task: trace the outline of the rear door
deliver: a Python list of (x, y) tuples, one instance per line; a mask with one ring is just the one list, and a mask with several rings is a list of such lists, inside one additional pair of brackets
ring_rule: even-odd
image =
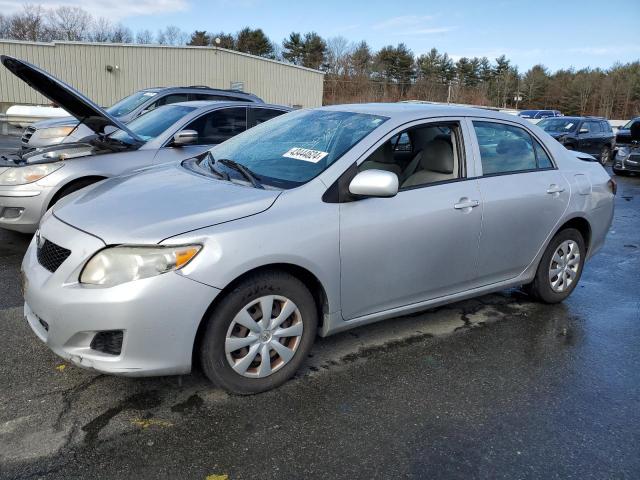
[(478, 280), (483, 286), (517, 277), (531, 263), (554, 229), (568, 206), (570, 195), (570, 186), (552, 161), (550, 154), (530, 131), (517, 124), (493, 119), (472, 119), (472, 129), (476, 134), (476, 155), (480, 162), (476, 164), (476, 171), (482, 172), (478, 179), (482, 203), (482, 229), (479, 249)]

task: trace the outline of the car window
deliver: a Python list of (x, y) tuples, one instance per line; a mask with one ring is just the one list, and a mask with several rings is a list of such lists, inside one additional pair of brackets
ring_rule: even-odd
[(534, 139), (533, 141), (534, 143), (535, 152), (537, 163), (537, 168), (542, 169), (553, 168), (554, 166), (549, 156), (544, 149), (540, 143)]
[(194, 130), (198, 132), (198, 138), (195, 144), (202, 145), (213, 145), (221, 143), (230, 138), (246, 130), (246, 108), (242, 107), (240, 108), (228, 108), (216, 110), (200, 117), (188, 124), (184, 129), (187, 130)]
[(393, 147), (393, 151), (404, 152), (412, 152), (412, 147), (410, 138), (407, 132), (401, 132), (403, 133), (393, 136), (390, 140), (390, 142)]
[(524, 171), (536, 169), (536, 157), (531, 136), (522, 128), (504, 124), (482, 121), (474, 121), (473, 124), (479, 144), (483, 174), (488, 175)]
[(106, 109), (108, 113), (116, 117), (127, 115), (134, 110), (157, 95), (157, 92), (151, 91), (139, 91), (119, 101), (112, 106)]
[(561, 132), (565, 133), (575, 131), (578, 122), (574, 119), (558, 118), (549, 118), (541, 121), (537, 124), (537, 126), (548, 132)]
[(195, 101), (248, 101), (241, 98), (236, 97), (217, 94), (197, 93), (193, 93), (189, 95), (190, 100)]
[[(458, 122), (448, 122), (443, 124), (431, 123), (410, 128), (396, 135), (379, 147), (363, 162), (359, 166), (359, 171), (372, 169), (388, 171), (394, 173), (398, 176), (401, 189), (413, 188), (440, 182), (454, 180), (461, 177), (461, 166), (464, 161), (460, 152), (460, 128)], [(396, 147), (404, 140), (409, 143), (413, 155), (410, 159), (403, 155), (396, 155), (400, 150)]]
[(259, 108), (252, 108), (253, 118), (253, 126), (258, 125), (278, 116), (279, 116), (285, 113), (284, 111), (275, 109)]
[(176, 103), (189, 101), (189, 95), (186, 93), (177, 93), (173, 94), (169, 94), (159, 99), (155, 103), (155, 107)]
[(584, 134), (587, 133), (591, 133), (591, 129), (589, 123), (590, 122), (583, 122), (580, 128), (579, 132)]
[(588, 123), (590, 127), (590, 131), (593, 133), (602, 133), (602, 128), (600, 122), (590, 121), (592, 122), (588, 122)]
[[(172, 105), (162, 107), (147, 113), (137, 118), (128, 124), (127, 128), (133, 132), (145, 141), (152, 140), (161, 134), (171, 126), (185, 116), (193, 111), (193, 107), (182, 105)], [(135, 142), (128, 133), (122, 130), (117, 130), (108, 137), (122, 142), (131, 144)]]
[(603, 121), (601, 122), (600, 122), (602, 129), (603, 132), (608, 133), (612, 133), (612, 130), (610, 125), (607, 121)]

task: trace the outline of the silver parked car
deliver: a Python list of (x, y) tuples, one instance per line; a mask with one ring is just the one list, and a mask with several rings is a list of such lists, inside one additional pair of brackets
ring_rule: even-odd
[[(34, 66), (10, 57), (2, 57), (2, 64), (41, 93), (64, 107), (94, 133), (94, 139), (82, 142), (70, 143), (18, 153), (10, 158), (0, 156), (0, 227), (27, 233), (34, 232), (44, 212), (63, 197), (98, 181), (134, 170), (168, 162), (183, 160), (204, 152), (213, 146), (253, 126), (290, 110), (286, 107), (261, 103), (206, 101), (185, 102), (162, 106), (134, 120), (126, 126), (67, 85)], [(107, 128), (118, 130), (105, 134)]]
[[(110, 115), (125, 124), (152, 110), (165, 105), (190, 101), (236, 101), (258, 103), (265, 103), (254, 94), (219, 89), (215, 89), (204, 86), (190, 86), (188, 87), (163, 87), (143, 89), (124, 98), (105, 110)], [(94, 134), (91, 129), (73, 117), (64, 117), (39, 121), (27, 127), (24, 132), (21, 139), (21, 145), (23, 149), (40, 148), (63, 143), (71, 143), (80, 141)]]
[(195, 357), (211, 380), (233, 393), (248, 394), (276, 387), (294, 374), (308, 354), (314, 338), (498, 290), (521, 285), (543, 302), (561, 302), (577, 287), (585, 262), (601, 248), (612, 220), (615, 184), (599, 163), (579, 159), (531, 122), (488, 110), (405, 104), (367, 104), (336, 106), (292, 112), (260, 125), (213, 148), (207, 156), (104, 181), (64, 199), (47, 213), (23, 260), (25, 315), (33, 330), (54, 352), (80, 366), (107, 373), (137, 376), (188, 373)]

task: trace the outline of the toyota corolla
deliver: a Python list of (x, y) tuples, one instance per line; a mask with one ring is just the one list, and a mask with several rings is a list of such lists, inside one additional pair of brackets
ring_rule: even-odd
[(535, 125), (515, 117), (480, 109), (408, 104), (362, 104), (295, 111), (266, 122), (192, 159), (95, 184), (62, 200), (45, 216), (24, 260), (25, 316), (34, 331), (54, 352), (77, 365), (106, 373), (139, 376), (188, 373), (197, 361), (211, 381), (232, 392), (248, 395), (278, 386), (294, 374), (308, 354), (318, 333), (322, 336), (510, 287), (523, 286), (534, 298), (547, 303), (561, 302), (576, 288), (586, 262), (601, 248), (612, 220), (615, 183), (593, 157), (578, 158)]

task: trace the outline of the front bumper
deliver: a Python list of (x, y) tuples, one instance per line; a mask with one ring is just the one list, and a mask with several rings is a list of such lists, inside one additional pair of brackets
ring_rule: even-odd
[(32, 233), (36, 231), (41, 218), (45, 212), (55, 192), (55, 187), (44, 187), (37, 184), (37, 183), (31, 184), (7, 187), (0, 187), (0, 227), (24, 233)]
[[(146, 376), (188, 373), (191, 369), (192, 356), (196, 333), (201, 320), (219, 290), (189, 279), (179, 273), (169, 273), (108, 288), (89, 287), (78, 283), (78, 277), (84, 263), (98, 250), (105, 246), (102, 241), (50, 217), (41, 225), (40, 236), (71, 250), (71, 254), (53, 274), (39, 264), (35, 237), (30, 244), (22, 265), (25, 302), (25, 317), (37, 336), (57, 354), (79, 366), (106, 373), (133, 376)], [(91, 349), (91, 342), (97, 332), (120, 330), (124, 332), (121, 352), (118, 356)]]

